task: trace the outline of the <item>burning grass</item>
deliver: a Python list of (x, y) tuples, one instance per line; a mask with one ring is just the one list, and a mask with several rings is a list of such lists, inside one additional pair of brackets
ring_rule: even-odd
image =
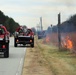
[(68, 50), (66, 51), (62, 51), (60, 52), (57, 47), (56, 47), (53, 45), (47, 45), (42, 43), (43, 39), (41, 40), (36, 39), (35, 42), (35, 47), (33, 48), (28, 48), (26, 54), (24, 65), (23, 71), (23, 75), (76, 75), (76, 55), (75, 54), (71, 54)]
[(40, 48), (40, 52), (43, 57), (46, 61), (44, 62), (49, 68), (51, 72), (52, 70), (53, 74), (54, 75), (76, 75), (76, 55), (75, 54), (71, 54), (69, 51), (59, 52), (60, 51), (56, 48), (58, 47), (45, 45), (40, 42), (43, 40), (39, 40), (38, 43), (38, 47)]
[[(73, 53), (76, 53), (76, 34), (75, 36), (76, 32), (71, 32), (69, 33), (61, 33), (61, 45), (62, 49), (64, 49), (68, 50)], [(51, 44), (56, 45), (54, 46), (58, 46), (58, 34), (56, 33), (49, 34), (51, 33), (49, 33), (45, 38), (43, 41), (43, 43), (45, 43), (46, 45), (46, 43), (50, 45)]]

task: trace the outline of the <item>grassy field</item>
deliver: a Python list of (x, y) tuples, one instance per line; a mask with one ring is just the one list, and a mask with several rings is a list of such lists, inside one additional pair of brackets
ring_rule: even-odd
[(23, 70), (23, 74), (21, 75), (76, 75), (76, 55), (71, 53), (68, 51), (64, 51), (60, 52), (57, 47), (51, 45), (47, 45), (42, 43), (42, 40), (38, 40), (36, 37), (35, 42), (35, 47), (33, 48), (27, 48), (25, 59), (24, 64)]
[(39, 49), (40, 47), (40, 52), (43, 57), (44, 60), (45, 58), (45, 61), (44, 61), (47, 66), (49, 67), (50, 71), (52, 71), (53, 75), (76, 75), (76, 55), (71, 53), (68, 51), (64, 51), (60, 52), (57, 47), (53, 46), (46, 45), (42, 44), (42, 40), (37, 41), (38, 43), (37, 42)]

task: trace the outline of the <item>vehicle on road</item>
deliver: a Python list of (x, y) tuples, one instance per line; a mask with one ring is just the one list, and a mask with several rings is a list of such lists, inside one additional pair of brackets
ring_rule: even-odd
[(45, 35), (45, 31), (38, 31), (37, 33), (38, 39), (41, 39), (45, 37), (44, 33)]
[(9, 37), (10, 35), (5, 26), (1, 25), (0, 26), (0, 56), (4, 56), (6, 58), (10, 57), (9, 56)]
[(21, 26), (17, 28), (15, 32), (14, 39), (14, 47), (17, 47), (18, 45), (19, 44), (28, 45), (29, 43), (31, 47), (34, 47), (34, 35), (33, 31), (25, 26)]

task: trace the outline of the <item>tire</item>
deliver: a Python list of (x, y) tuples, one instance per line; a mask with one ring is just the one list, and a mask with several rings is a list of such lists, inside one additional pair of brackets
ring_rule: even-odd
[(34, 38), (32, 40), (33, 42), (31, 44), (32, 49), (34, 46)]
[(34, 47), (34, 43), (32, 43), (31, 45), (32, 49)]
[(17, 47), (16, 41), (14, 47)]
[(33, 49), (34, 45), (34, 37), (33, 39), (33, 43), (31, 43), (31, 46)]
[(14, 47), (17, 47), (16, 38), (14, 38)]
[(7, 46), (6, 51), (4, 54), (4, 57), (7, 58), (9, 57), (9, 43), (5, 45)]

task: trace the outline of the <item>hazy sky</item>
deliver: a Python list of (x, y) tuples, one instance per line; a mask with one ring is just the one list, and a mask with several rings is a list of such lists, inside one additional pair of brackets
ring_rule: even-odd
[(43, 28), (46, 29), (48, 29), (46, 28), (52, 24), (55, 25), (57, 24), (57, 15), (60, 11), (61, 15), (61, 20), (62, 22), (68, 19), (71, 15), (76, 14), (76, 0), (1, 0), (0, 3), (0, 10), (4, 12), (4, 14), (9, 16), (10, 17), (11, 17), (17, 22), (21, 25), (27, 25), (29, 27), (36, 27), (39, 23), (39, 19), (42, 15), (43, 21)]

